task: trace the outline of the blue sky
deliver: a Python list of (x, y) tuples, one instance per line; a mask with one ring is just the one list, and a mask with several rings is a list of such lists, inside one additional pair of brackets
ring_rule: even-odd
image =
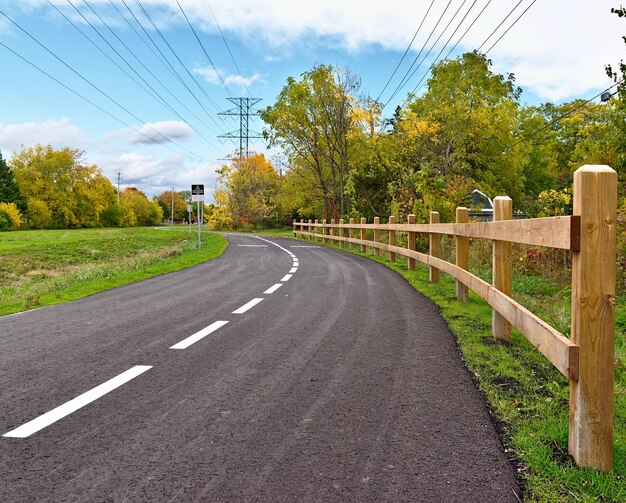
[[(619, 4), (611, 0), (510, 0), (402, 0), (386, 2), (366, 0), (317, 0), (313, 2), (274, 0), (178, 0), (205, 49), (200, 46), (175, 0), (0, 0), (0, 10), (88, 81), (90, 85), (25, 34), (4, 16), (0, 14), (0, 42), (120, 120), (118, 121), (61, 86), (0, 45), (0, 149), (6, 159), (22, 145), (27, 147), (39, 143), (84, 149), (86, 161), (97, 164), (112, 181), (122, 171), (123, 186), (135, 186), (153, 196), (173, 186), (178, 190), (187, 189), (191, 183), (204, 183), (209, 190), (215, 183), (215, 170), (236, 147), (233, 142), (217, 137), (238, 129), (237, 122), (216, 114), (234, 107), (227, 97), (261, 97), (260, 108), (271, 104), (289, 76), (297, 76), (319, 63), (348, 67), (362, 79), (362, 92), (377, 98), (423, 19), (422, 27), (405, 59), (381, 99), (385, 103), (422, 46), (432, 50), (414, 75), (384, 110), (389, 116), (426, 73), (431, 62), (450, 38), (443, 55), (459, 40), (455, 54), (479, 47), (514, 7), (514, 11), (482, 48), (486, 50), (522, 15), (489, 53), (495, 72), (515, 74), (517, 83), (524, 89), (522, 101), (535, 104), (546, 101), (559, 102), (594, 95), (611, 84), (603, 70), (605, 63), (617, 63), (626, 53), (621, 36), (626, 34), (626, 23), (610, 13), (610, 8)], [(125, 71), (119, 69), (55, 9), (54, 5)], [(169, 68), (148, 38), (152, 38), (174, 69)], [(262, 141), (255, 140), (252, 149), (266, 151)], [(161, 33), (154, 29), (140, 8), (144, 8)], [(256, 119), (252, 128), (260, 132), (263, 123)], [(151, 87), (161, 98), (150, 97)], [(179, 75), (191, 92), (174, 76)]]

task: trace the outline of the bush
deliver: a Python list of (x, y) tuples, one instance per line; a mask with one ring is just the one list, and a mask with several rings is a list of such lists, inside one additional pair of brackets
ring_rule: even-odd
[(45, 202), (35, 199), (28, 199), (28, 217), (31, 228), (36, 229), (41, 229), (48, 228), (52, 222), (52, 214), (49, 207)]
[(2, 230), (7, 230), (18, 229), (21, 224), (21, 214), (18, 208), (15, 203), (8, 203), (4, 202), (0, 204), (0, 212), (6, 215), (3, 218), (4, 223), (2, 225), (3, 227), (8, 225), (8, 228), (2, 228)]

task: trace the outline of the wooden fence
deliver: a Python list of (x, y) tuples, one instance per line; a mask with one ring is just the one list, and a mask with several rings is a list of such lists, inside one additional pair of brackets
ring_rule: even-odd
[[(386, 250), (392, 262), (399, 255), (408, 257), (408, 269), (414, 269), (416, 260), (428, 265), (430, 282), (438, 282), (440, 270), (456, 278), (456, 298), (467, 303), (469, 288), (492, 306), (492, 332), (495, 339), (511, 341), (511, 326), (516, 327), (570, 382), (569, 452), (578, 465), (609, 472), (613, 467), (613, 417), (614, 369), (616, 222), (617, 173), (609, 167), (585, 165), (574, 173), (573, 216), (512, 220), (512, 200), (506, 196), (494, 198), (494, 222), (469, 223), (468, 208), (456, 208), (456, 223), (439, 223), (439, 213), (431, 212), (429, 224), (415, 224), (415, 215), (409, 215), (406, 224), (397, 223), (392, 215), (387, 224), (381, 224), (378, 217), (369, 225), (363, 217), (359, 223), (339, 221), (293, 221), (294, 237), (332, 241), (359, 247), (362, 253), (368, 247), (373, 248), (376, 255)], [(563, 249), (572, 251), (572, 305), (571, 340), (511, 298), (512, 288), (512, 243)], [(469, 272), (469, 237), (493, 240), (493, 274), (491, 285)], [(454, 236), (456, 245), (456, 264), (438, 258), (441, 234)], [(416, 252), (416, 237), (418, 233), (429, 234), (429, 254)], [(407, 232), (407, 248), (396, 245), (398, 231)], [(366, 230), (373, 230), (373, 241), (366, 239)], [(381, 242), (381, 232), (388, 232), (387, 243)]]

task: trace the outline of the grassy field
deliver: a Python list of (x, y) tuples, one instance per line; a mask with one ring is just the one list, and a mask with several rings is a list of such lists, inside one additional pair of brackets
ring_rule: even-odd
[(190, 232), (184, 226), (170, 229), (164, 228), (144, 228), (20, 231), (0, 233), (0, 316), (38, 307), (69, 301), (112, 288), (190, 266), (220, 256), (227, 245), (225, 238), (213, 233), (202, 233), (203, 247), (201, 251), (196, 250), (197, 234)]
[[(385, 264), (405, 277), (413, 287), (433, 300), (440, 308), (443, 316), (455, 334), (467, 366), (485, 397), (509, 456), (513, 459), (528, 502), (625, 502), (626, 496), (626, 296), (618, 295), (616, 337), (614, 470), (608, 474), (577, 468), (567, 454), (569, 388), (567, 380), (515, 329), (512, 344), (494, 343), (491, 333), (491, 307), (471, 292), (468, 304), (457, 302), (455, 295), (455, 281), (443, 273), (439, 284), (428, 282), (428, 268), (419, 263), (415, 271), (408, 271), (404, 257), (392, 264), (385, 258), (354, 252)], [(535, 273), (514, 275), (513, 287), (515, 299), (565, 334), (569, 334), (571, 291), (564, 277), (546, 277), (539, 268)], [(490, 262), (486, 260), (469, 261), (478, 265), (472, 272), (488, 280), (491, 272), (484, 266)]]

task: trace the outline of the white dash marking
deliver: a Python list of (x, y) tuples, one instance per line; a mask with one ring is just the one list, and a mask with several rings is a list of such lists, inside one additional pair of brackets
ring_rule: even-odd
[(119, 375), (105, 382), (46, 413), (31, 421), (3, 435), (3, 437), (18, 438), (25, 438), (37, 432), (94, 401), (124, 384), (153, 367), (140, 365), (133, 367)]
[(299, 265), (299, 261), (298, 260), (294, 260), (293, 262), (293, 266), (296, 267), (300, 266)]
[(290, 246), (290, 248), (319, 248), (319, 246), (315, 246), (301, 245), (293, 245), (295, 246)]
[(270, 245), (260, 244), (239, 244), (236, 246), (241, 247), (267, 247)]
[(170, 347), (170, 349), (185, 349), (228, 323), (228, 321), (217, 321), (183, 340), (176, 344)]
[(292, 274), (288, 274), (284, 276), (281, 280), (281, 282), (285, 282), (289, 280), (292, 276)]
[(297, 271), (297, 267), (292, 267), (294, 268), (290, 269), (289, 273), (292, 274), (296, 272)]
[(271, 294), (275, 292), (276, 290), (282, 286), (282, 283), (277, 283), (265, 291), (264, 294)]
[(242, 314), (244, 313), (265, 299), (261, 298), (255, 298), (250, 301), (231, 313), (234, 314)]

